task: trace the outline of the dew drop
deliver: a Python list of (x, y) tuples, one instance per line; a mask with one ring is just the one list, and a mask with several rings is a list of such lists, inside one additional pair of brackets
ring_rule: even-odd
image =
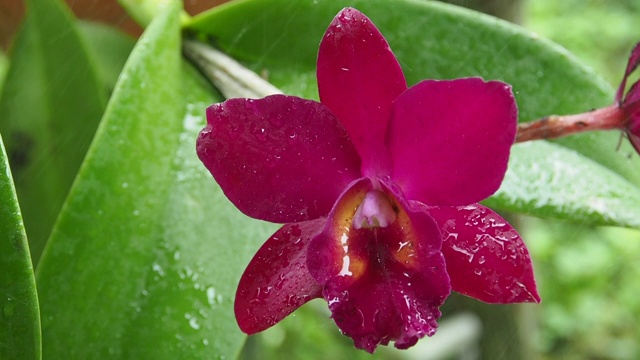
[(7, 298), (7, 302), (4, 304), (3, 309), (3, 313), (6, 318), (14, 316), (15, 310), (16, 305), (14, 301), (13, 303), (11, 298)]

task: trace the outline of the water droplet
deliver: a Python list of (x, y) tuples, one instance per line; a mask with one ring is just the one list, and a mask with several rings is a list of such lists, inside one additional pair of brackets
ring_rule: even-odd
[(252, 123), (250, 128), (250, 132), (254, 137), (260, 141), (266, 141), (267, 139), (266, 131), (264, 127), (262, 127), (255, 123)]
[(478, 260), (479, 265), (480, 264), (484, 264), (486, 260), (484, 256), (480, 256)]
[(10, 317), (14, 315), (15, 311), (16, 304), (15, 303), (11, 298), (7, 298), (5, 303), (3, 307), (3, 313), (5, 317)]
[(159, 275), (163, 277), (165, 276), (165, 273), (161, 266), (157, 263), (154, 262), (152, 266), (153, 271)]
[(453, 244), (452, 249), (467, 256), (468, 260), (470, 263), (472, 262), (475, 255), (474, 255), (477, 250), (477, 246), (475, 250), (472, 249), (468, 250), (454, 245)]
[(199, 330), (200, 329), (200, 325), (198, 322), (197, 318), (189, 313), (187, 313), (186, 312), (185, 317), (188, 321), (190, 327), (195, 330)]
[(277, 282), (275, 285), (275, 289), (280, 291), (286, 282), (286, 275), (285, 273), (281, 273)]
[(287, 130), (286, 134), (288, 138), (290, 143), (292, 143), (296, 140), (297, 136), (297, 134), (294, 129), (291, 129)]
[(209, 286), (206, 290), (207, 301), (212, 308), (214, 305), (219, 304), (222, 302), (222, 295), (216, 293), (216, 292), (215, 288)]

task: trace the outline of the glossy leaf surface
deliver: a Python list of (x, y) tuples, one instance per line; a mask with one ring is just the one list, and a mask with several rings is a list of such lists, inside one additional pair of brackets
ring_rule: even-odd
[(0, 95), (2, 92), (2, 88), (4, 84), (5, 77), (9, 66), (9, 62), (8, 59), (5, 54), (1, 51), (0, 52)]
[(129, 358), (133, 359), (232, 358), (238, 353), (244, 339), (233, 318), (233, 296), (242, 271), (259, 246), (275, 228), (251, 220), (239, 212), (229, 203), (195, 155), (195, 141), (198, 132), (205, 124), (204, 109), (216, 100), (212, 90), (196, 72), (181, 61), (179, 21), (179, 7), (175, 4), (155, 18), (135, 47), (120, 77), (96, 136), (41, 261), (37, 276), (42, 301), (44, 353), (46, 358)]
[(110, 94), (113, 90), (116, 82), (129, 55), (135, 43), (135, 39), (128, 35), (116, 29), (96, 22), (78, 21), (78, 28), (85, 39), (90, 51), (94, 54), (96, 69), (102, 84), (103, 89)]
[(32, 360), (41, 358), (41, 344), (40, 321), (34, 275), (26, 236), (5, 149), (0, 137), (0, 288), (0, 359)]
[(69, 11), (62, 2), (47, 0), (30, 0), (26, 2), (28, 14), (11, 50), (9, 70), (0, 101), (0, 131), (3, 135), (12, 168), (33, 258), (38, 259), (65, 198), (88, 148), (106, 103), (106, 92), (102, 89), (91, 57)]
[[(315, 64), (318, 44), (324, 31), (337, 12), (345, 6), (354, 6), (371, 18), (385, 36), (403, 68), (410, 85), (426, 78), (438, 79), (477, 76), (504, 81), (512, 85), (518, 102), (521, 122), (554, 113), (561, 114), (580, 112), (611, 103), (613, 99), (613, 89), (561, 48), (513, 25), (479, 14), (434, 2), (366, 0), (350, 1), (321, 0), (317, 1), (255, 0), (231, 3), (194, 18), (188, 29), (209, 35), (215, 44), (259, 73), (268, 74), (270, 81), (287, 93), (317, 99)], [(619, 133), (610, 132), (575, 136), (558, 141), (559, 145), (547, 147), (532, 155), (514, 151), (512, 162), (519, 165), (514, 170), (518, 177), (539, 181), (533, 187), (545, 190), (535, 202), (523, 197), (524, 193), (507, 186), (490, 203), (493, 208), (584, 221), (585, 216), (596, 224), (613, 224), (636, 227), (636, 222), (629, 222), (630, 217), (640, 217), (634, 198), (640, 197), (640, 172), (635, 171), (640, 165), (638, 156), (627, 157), (633, 150), (626, 143), (616, 152)], [(539, 159), (548, 155), (560, 156), (570, 149), (574, 150), (573, 163), (580, 167), (599, 170), (587, 174), (595, 189), (606, 185), (611, 178), (624, 178), (631, 182), (623, 189), (630, 194), (627, 198), (620, 198), (615, 211), (610, 207), (594, 210), (589, 203), (589, 196), (601, 196), (596, 194), (577, 193), (575, 188), (558, 187), (546, 180), (554, 177), (555, 167), (536, 165)], [(567, 185), (586, 174), (565, 173)], [(539, 209), (543, 198), (554, 197), (553, 204), (545, 203), (545, 210)]]
[[(640, 228), (640, 197), (635, 186), (619, 175), (610, 171), (598, 163), (586, 161), (579, 153), (553, 143), (539, 141), (515, 145), (512, 150), (513, 155), (504, 181), (499, 191), (491, 198), (484, 203), (489, 206), (519, 212), (527, 209), (526, 213), (537, 216), (565, 219), (591, 224), (608, 225), (619, 225)], [(540, 169), (549, 169), (541, 172)]]

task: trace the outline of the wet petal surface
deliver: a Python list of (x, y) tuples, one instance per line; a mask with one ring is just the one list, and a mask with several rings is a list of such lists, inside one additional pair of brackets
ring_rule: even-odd
[(418, 339), (435, 333), (440, 312), (438, 308), (450, 293), (449, 279), (446, 273), (444, 259), (440, 251), (441, 237), (436, 223), (426, 212), (411, 208), (385, 186), (383, 190), (397, 214), (394, 222), (385, 227), (353, 228), (352, 221), (360, 205), (372, 188), (368, 181), (361, 181), (344, 193), (329, 216), (324, 230), (313, 239), (309, 247), (307, 260), (309, 271), (318, 283), (324, 284), (323, 295), (327, 301), (333, 317), (341, 331), (352, 338), (356, 346), (372, 353), (379, 344), (387, 345), (392, 340), (397, 348), (407, 348), (416, 343)]
[(446, 260), (447, 271), (450, 277), (453, 290), (465, 295), (490, 303), (540, 302), (533, 274), (533, 268), (527, 248), (517, 232), (503, 219), (493, 211), (479, 204), (469, 206), (457, 207), (430, 208), (429, 211), (441, 225), (444, 240), (442, 250)]
[(244, 213), (255, 218), (278, 223), (303, 221), (326, 216), (339, 195), (349, 183), (360, 176), (360, 161), (356, 151), (343, 128), (332, 113), (320, 103), (291, 96), (273, 95), (260, 100), (242, 99), (231, 99), (219, 104), (215, 104), (207, 109), (207, 127), (200, 133), (197, 143), (198, 156), (212, 174), (228, 198)]
[(486, 82), (478, 77), (444, 81), (426, 80), (410, 88), (396, 100), (387, 138), (393, 165), (392, 178), (403, 190), (407, 198), (436, 206), (466, 205), (485, 199), (498, 189), (506, 170), (511, 146), (515, 139), (517, 115), (517, 108), (509, 85), (495, 81)]
[(317, 66), (318, 85), (321, 102), (329, 107), (345, 126), (363, 161), (363, 176), (388, 174), (389, 168), (388, 154), (384, 146), (384, 141), (391, 111), (392, 103), (406, 88), (406, 82), (400, 66), (381, 33), (365, 15), (354, 9), (346, 8), (337, 15), (328, 28), (320, 45)]
[(310, 239), (323, 229), (325, 221), (324, 217), (316, 220), (294, 224), (286, 224), (269, 238), (256, 254), (245, 271), (240, 281), (234, 305), (237, 322), (242, 331), (248, 334), (252, 334), (267, 329), (310, 300), (321, 296), (321, 286), (314, 281), (306, 267), (306, 253)]

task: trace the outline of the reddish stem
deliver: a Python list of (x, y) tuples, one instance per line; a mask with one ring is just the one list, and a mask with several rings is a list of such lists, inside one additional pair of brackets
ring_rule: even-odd
[(557, 138), (588, 131), (619, 129), (624, 129), (626, 125), (626, 115), (622, 108), (616, 103), (610, 106), (584, 113), (564, 116), (552, 115), (536, 120), (519, 124), (515, 143), (534, 140), (549, 139)]

